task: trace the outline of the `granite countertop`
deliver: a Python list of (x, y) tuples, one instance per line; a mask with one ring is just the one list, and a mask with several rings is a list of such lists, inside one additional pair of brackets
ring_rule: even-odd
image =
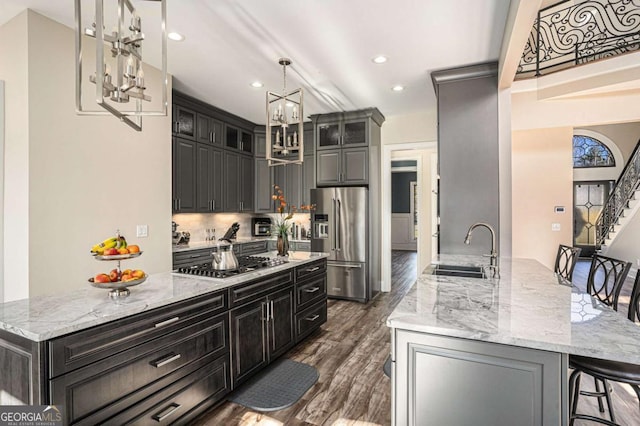
[[(530, 348), (640, 364), (640, 327), (627, 319), (626, 312), (617, 312), (598, 302), (589, 295), (567, 285), (560, 284), (552, 271), (533, 259), (510, 259), (500, 258), (500, 278), (483, 279), (440, 276), (431, 275), (432, 268), (427, 268), (388, 318), (387, 325), (392, 328), (442, 335)], [(444, 256), (434, 263), (487, 265), (487, 260), (476, 256)]]
[[(150, 275), (146, 281), (140, 285), (130, 288), (130, 296), (121, 300), (111, 300), (108, 296), (108, 290), (95, 288), (89, 285), (83, 288), (63, 293), (26, 299), (0, 304), (0, 329), (7, 331), (34, 341), (42, 341), (157, 308), (210, 292), (233, 286), (250, 280), (282, 271), (323, 258), (328, 257), (328, 253), (294, 252), (290, 254), (288, 263), (228, 278), (211, 278), (173, 273), (163, 273)], [(277, 252), (267, 252), (262, 255), (274, 257)]]
[[(218, 241), (199, 241), (195, 242), (191, 242), (187, 245), (172, 245), (172, 253), (184, 252), (206, 248), (210, 248), (215, 247), (218, 243)], [(233, 241), (232, 244), (242, 244), (260, 241), (275, 241), (277, 237), (273, 236), (274, 237), (258, 237), (239, 239)], [(310, 242), (310, 239), (289, 239), (290, 242)]]

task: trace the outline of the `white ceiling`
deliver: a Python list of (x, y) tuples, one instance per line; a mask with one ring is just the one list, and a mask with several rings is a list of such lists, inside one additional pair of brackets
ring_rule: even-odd
[[(305, 90), (305, 115), (377, 106), (386, 117), (435, 108), (435, 97), (430, 78), (430, 71), (498, 59), (509, 4), (507, 0), (167, 0), (168, 30), (181, 32), (187, 39), (182, 42), (169, 42), (169, 71), (174, 77), (174, 88), (257, 123), (264, 123), (265, 90), (282, 91), (282, 70), (276, 61), (284, 55), (294, 62), (288, 69), (287, 87), (291, 89), (302, 86)], [(27, 7), (73, 28), (74, 0), (0, 0), (0, 26)], [(145, 61), (159, 67), (157, 49), (148, 48), (160, 34), (142, 15), (145, 35)], [(379, 54), (387, 55), (390, 61), (379, 66), (370, 59)], [(156, 4), (134, 0), (143, 12), (146, 7), (157, 8)], [(264, 88), (254, 89), (249, 84), (256, 80), (264, 82)], [(390, 89), (397, 83), (407, 87), (402, 93)]]

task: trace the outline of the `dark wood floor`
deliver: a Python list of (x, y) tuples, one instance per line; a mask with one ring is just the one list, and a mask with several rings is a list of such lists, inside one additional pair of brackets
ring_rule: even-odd
[[(304, 395), (303, 399), (287, 409), (269, 413), (259, 413), (230, 402), (226, 402), (197, 420), (197, 426), (240, 425), (264, 425), (268, 426), (293, 425), (373, 426), (390, 424), (391, 400), (390, 380), (382, 373), (382, 366), (390, 351), (390, 333), (385, 323), (387, 317), (415, 281), (416, 273), (416, 252), (394, 251), (392, 255), (392, 291), (381, 295), (368, 305), (352, 302), (329, 300), (328, 321), (319, 332), (285, 355), (288, 358), (315, 366), (320, 374), (318, 382)], [(631, 389), (614, 383), (614, 405), (618, 422), (624, 425), (640, 425), (640, 413), (635, 395)], [(590, 263), (579, 261), (574, 274), (574, 283), (580, 287), (585, 287)], [(580, 403), (579, 411), (595, 415), (599, 415), (594, 399), (582, 397)], [(628, 297), (633, 283), (629, 277), (622, 294), (621, 303), (628, 303)], [(592, 386), (592, 381), (584, 379), (585, 388)], [(575, 425), (592, 425), (588, 422), (576, 422)], [(619, 308), (626, 313), (627, 304)]]
[(237, 425), (327, 425), (344, 426), (348, 425), (369, 426), (390, 424), (391, 402), (390, 380), (383, 374), (382, 367), (390, 351), (390, 332), (385, 323), (388, 316), (416, 280), (416, 252), (394, 251), (392, 265), (392, 292), (380, 294), (374, 301), (366, 305), (355, 302), (328, 300), (328, 321), (320, 331), (283, 356), (315, 366), (319, 372), (319, 380), (297, 403), (286, 409), (269, 413), (258, 413), (234, 403), (226, 402), (216, 409), (200, 417), (196, 424), (200, 426)]
[[(629, 386), (611, 382), (613, 390), (613, 405), (617, 423), (630, 426), (640, 425), (640, 412), (638, 400), (636, 394)], [(577, 262), (573, 277), (573, 284), (585, 291), (590, 265), (590, 261), (581, 259)], [(580, 397), (579, 403), (578, 412), (604, 418), (609, 420), (608, 414), (604, 413), (599, 413), (596, 398)], [(627, 315), (630, 294), (634, 283), (635, 276), (628, 276), (622, 289), (619, 301), (619, 311)], [(582, 379), (581, 388), (587, 390), (594, 390), (593, 381), (587, 375)], [(577, 426), (587, 426), (594, 425), (594, 422), (584, 421), (577, 421), (573, 424)]]

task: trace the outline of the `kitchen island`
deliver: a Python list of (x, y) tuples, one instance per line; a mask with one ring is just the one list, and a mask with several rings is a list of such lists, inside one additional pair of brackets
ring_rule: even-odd
[[(576, 289), (559, 282), (552, 272), (532, 259), (500, 259), (500, 278), (483, 279), (431, 275), (432, 268), (427, 268), (386, 321), (392, 332), (393, 379), (392, 383), (393, 423), (399, 425), (442, 424), (470, 424), (568, 425), (568, 355), (573, 354), (640, 364), (640, 327), (626, 319), (626, 313), (616, 312)], [(486, 264), (486, 260), (473, 257), (455, 256), (442, 256), (437, 263), (456, 264)]]
[[(152, 275), (142, 284), (132, 288), (129, 298), (110, 300), (106, 290), (88, 287), (66, 293), (39, 297), (0, 304), (0, 404), (52, 404), (64, 406), (66, 424), (123, 424), (129, 421), (186, 422), (223, 399), (225, 395), (319, 328), (326, 320), (326, 253), (297, 253), (291, 254), (287, 263), (223, 279), (167, 273)], [(276, 256), (272, 251), (263, 256)]]

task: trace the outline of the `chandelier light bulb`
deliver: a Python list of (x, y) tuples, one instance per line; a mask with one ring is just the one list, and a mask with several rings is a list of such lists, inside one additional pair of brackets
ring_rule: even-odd
[(126, 65), (125, 74), (130, 77), (133, 77), (135, 73), (135, 62), (133, 56), (134, 55), (129, 55)]
[(142, 89), (145, 87), (144, 84), (144, 72), (142, 68), (142, 64), (140, 64), (140, 66), (137, 72), (136, 77), (136, 87)]

